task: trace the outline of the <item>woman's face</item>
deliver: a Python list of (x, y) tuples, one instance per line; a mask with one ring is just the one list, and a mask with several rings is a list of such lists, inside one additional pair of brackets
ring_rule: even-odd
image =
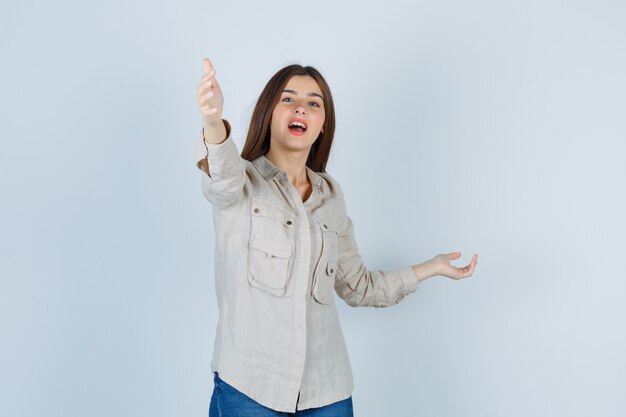
[[(310, 148), (319, 135), (325, 120), (325, 112), (321, 90), (315, 80), (309, 76), (293, 76), (288, 82), (283, 91), (280, 98), (273, 111), (270, 128), (271, 132), (271, 141), (270, 146), (273, 150), (291, 151), (304, 150), (308, 156)], [(298, 121), (305, 125), (305, 129), (293, 123)]]

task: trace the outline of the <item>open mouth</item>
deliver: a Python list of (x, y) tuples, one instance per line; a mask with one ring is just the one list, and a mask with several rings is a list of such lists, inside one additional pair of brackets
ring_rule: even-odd
[(288, 123), (288, 128), (292, 133), (300, 135), (304, 133), (307, 129), (307, 125), (306, 124), (303, 120), (299, 119), (293, 119)]

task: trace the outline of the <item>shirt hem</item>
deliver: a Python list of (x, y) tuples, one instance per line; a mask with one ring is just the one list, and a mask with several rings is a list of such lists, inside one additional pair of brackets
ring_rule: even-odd
[[(332, 404), (346, 399), (352, 396), (354, 389), (354, 387), (348, 391), (345, 391), (340, 394), (336, 394), (331, 396), (327, 396), (320, 399), (313, 400), (307, 401), (302, 401), (302, 396), (297, 406), (296, 411), (300, 411), (313, 408), (317, 408), (327, 406)], [(293, 410), (289, 412), (294, 412)]]
[(218, 370), (217, 371), (219, 374), (219, 378), (256, 402), (261, 405), (275, 411), (293, 413), (296, 411), (295, 404), (293, 408), (284, 406), (271, 401), (267, 401), (263, 399), (252, 393), (248, 387), (239, 381), (226, 374), (224, 378), (222, 372)]

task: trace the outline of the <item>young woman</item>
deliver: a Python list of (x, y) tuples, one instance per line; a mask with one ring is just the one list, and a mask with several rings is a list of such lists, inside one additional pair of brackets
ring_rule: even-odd
[(315, 68), (290, 65), (278, 71), (268, 82), (257, 101), (241, 156), (230, 134), (230, 124), (222, 118), (224, 100), (211, 61), (204, 59), (204, 71), (196, 98), (203, 119), (203, 128), (198, 141), (196, 164), (201, 171), (202, 192), (213, 207), (213, 219), (216, 236), (215, 257), (215, 283), (219, 314), (211, 369), (214, 374), (214, 387), (209, 409), (209, 417), (250, 416), (352, 416), (353, 376), (335, 305), (334, 292), (350, 306), (386, 307), (394, 305), (415, 291), (419, 282), (436, 275), (458, 279), (472, 276), (478, 255), (464, 268), (453, 267), (449, 262), (460, 257), (459, 252), (438, 255), (426, 262), (389, 271), (367, 270), (358, 251), (351, 219), (348, 215), (341, 187), (325, 170), (334, 137), (335, 117), (332, 95), (326, 81)]

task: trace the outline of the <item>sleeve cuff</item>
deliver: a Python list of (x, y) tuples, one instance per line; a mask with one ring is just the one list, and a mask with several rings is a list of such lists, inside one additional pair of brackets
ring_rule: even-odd
[(220, 143), (216, 144), (208, 143), (204, 140), (203, 129), (200, 131), (196, 147), (195, 157), (195, 161), (197, 168), (204, 171), (202, 166), (207, 164), (206, 158), (209, 152), (212, 154), (218, 154), (225, 148), (229, 147), (232, 143), (231, 132), (231, 126), (226, 119), (222, 119), (225, 126), (226, 132), (226, 138)]
[(418, 278), (413, 269), (411, 265), (403, 268), (398, 269), (397, 271), (403, 284), (403, 291), (402, 298), (409, 294), (415, 292), (418, 286)]

